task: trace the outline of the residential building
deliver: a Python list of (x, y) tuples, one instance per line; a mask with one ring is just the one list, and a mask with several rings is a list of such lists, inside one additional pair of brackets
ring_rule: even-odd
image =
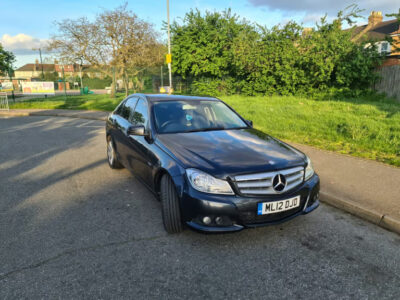
[[(63, 75), (62, 70), (64, 67), (64, 77), (75, 77), (80, 75), (81, 66), (78, 64), (67, 64), (63, 65), (59, 64), (55, 61), (55, 64), (40, 64), (37, 59), (35, 63), (26, 64), (19, 68), (14, 71), (14, 78), (24, 80), (28, 80), (37, 79), (41, 78), (42, 70), (44, 74), (46, 73), (52, 73), (57, 72), (60, 79)], [(98, 70), (94, 68), (89, 65), (82, 65), (82, 75), (86, 75), (92, 78), (96, 77), (99, 78), (103, 78), (104, 74)]]
[[(383, 21), (383, 17), (381, 12), (377, 11), (372, 11), (368, 19), (368, 24), (362, 25), (357, 27), (353, 29), (353, 38), (352, 40), (356, 42), (361, 41), (369, 41), (377, 46), (377, 50), (382, 54), (388, 56), (384, 64), (385, 65), (400, 65), (400, 43), (400, 26), (399, 21), (395, 19)], [(392, 38), (392, 44), (387, 40)]]

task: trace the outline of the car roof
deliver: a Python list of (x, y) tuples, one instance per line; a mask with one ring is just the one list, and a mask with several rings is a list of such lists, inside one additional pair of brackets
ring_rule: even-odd
[(131, 96), (135, 95), (144, 97), (145, 98), (149, 101), (153, 102), (154, 101), (177, 101), (181, 100), (190, 101), (196, 101), (205, 100), (218, 101), (218, 99), (214, 97), (206, 97), (194, 96), (178, 95), (158, 94), (142, 94), (138, 93), (131, 95)]

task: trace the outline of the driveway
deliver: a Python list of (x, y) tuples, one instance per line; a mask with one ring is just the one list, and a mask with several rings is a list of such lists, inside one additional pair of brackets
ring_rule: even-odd
[(300, 298), (316, 299), (359, 298), (372, 298), (389, 299), (398, 297), (400, 290), (400, 237), (374, 225), (325, 205), (313, 213), (281, 225), (248, 230), (233, 234), (206, 235), (187, 230), (177, 235), (167, 235), (162, 226), (160, 204), (149, 191), (126, 170), (113, 171), (107, 166), (105, 150), (104, 122), (78, 119), (37, 117), (0, 118), (0, 299), (31, 298), (133, 298), (137, 299), (219, 298), (255, 299)]

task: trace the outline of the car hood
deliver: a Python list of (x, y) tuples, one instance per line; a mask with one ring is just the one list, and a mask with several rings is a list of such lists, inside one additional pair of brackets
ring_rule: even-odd
[(241, 129), (237, 130), (223, 130), (200, 132), (163, 134), (158, 135), (156, 143), (179, 162), (185, 168), (194, 168), (202, 170), (214, 176), (221, 178), (231, 175), (271, 171), (296, 166), (305, 165), (305, 155), (298, 150), (262, 132), (255, 129)]

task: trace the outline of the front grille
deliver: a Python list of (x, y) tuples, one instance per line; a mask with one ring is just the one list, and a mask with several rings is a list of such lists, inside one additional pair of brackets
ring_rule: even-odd
[[(237, 188), (241, 194), (246, 195), (265, 195), (278, 194), (286, 192), (294, 188), (303, 182), (304, 178), (304, 167), (297, 167), (293, 168), (270, 172), (252, 174), (235, 176), (233, 180)], [(279, 174), (284, 176), (286, 180), (286, 184), (283, 190), (277, 192), (273, 187), (273, 181), (274, 177)]]

